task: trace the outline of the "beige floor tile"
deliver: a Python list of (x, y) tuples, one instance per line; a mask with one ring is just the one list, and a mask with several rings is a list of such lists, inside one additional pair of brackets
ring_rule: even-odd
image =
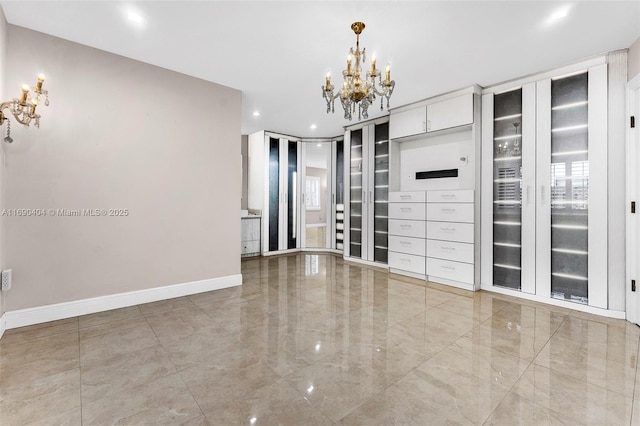
[(19, 382), (7, 383), (3, 380), (0, 389), (0, 424), (7, 425), (21, 425), (39, 421), (44, 418), (51, 417), (60, 412), (70, 412), (80, 407), (80, 370), (76, 368), (67, 371), (41, 376), (26, 382)]
[(133, 328), (127, 328), (122, 330), (116, 329), (109, 333), (91, 337), (80, 340), (80, 356), (81, 366), (93, 365), (104, 360), (121, 355), (156, 346), (160, 342), (146, 321)]
[(127, 353), (88, 365), (83, 366), (81, 373), (82, 402), (86, 403), (103, 398), (116, 395), (124, 389), (128, 389), (149, 383), (156, 379), (175, 373), (176, 370), (167, 353), (161, 346), (156, 346), (142, 349), (138, 351)]
[(534, 402), (554, 412), (560, 413), (577, 421), (597, 425), (617, 425), (630, 424), (633, 400), (620, 393), (614, 392), (601, 387), (546, 368), (533, 363), (511, 390), (518, 396)]
[(115, 331), (119, 331), (121, 332), (130, 329), (134, 329), (142, 327), (146, 327), (148, 323), (145, 317), (141, 316), (137, 316), (132, 318), (125, 318), (119, 319), (109, 322), (99, 323), (82, 328), (79, 331), (79, 335), (81, 340), (102, 335), (111, 333)]
[(125, 319), (131, 319), (143, 316), (138, 306), (132, 306), (130, 307), (123, 308), (100, 312), (79, 317), (79, 328), (82, 329), (91, 327), (102, 324)]
[(486, 426), (514, 426), (518, 425), (523, 426), (562, 425), (570, 426), (583, 425), (583, 423), (548, 409), (527, 399), (522, 398), (515, 394), (509, 393), (495, 410), (484, 424)]
[(83, 424), (92, 425), (115, 424), (148, 425), (179, 425), (196, 420), (202, 420), (202, 412), (178, 374), (173, 374), (134, 388), (122, 390), (114, 395), (84, 404), (82, 408), (82, 418)]
[(139, 305), (140, 310), (144, 316), (154, 315), (161, 314), (177, 309), (184, 308), (196, 309), (196, 306), (189, 296), (181, 297)]
[(440, 309), (466, 316), (481, 322), (489, 318), (509, 305), (509, 303), (499, 299), (495, 299), (491, 297), (483, 297), (479, 295), (475, 297), (472, 293), (468, 296), (457, 296), (442, 303), (436, 306)]
[(199, 331), (213, 326), (217, 326), (216, 322), (202, 310), (196, 307), (181, 307), (176, 309), (157, 314), (147, 315), (146, 319), (156, 336), (162, 341), (174, 339), (177, 336), (187, 336), (195, 333)]
[(24, 341), (52, 336), (58, 334), (78, 331), (78, 317), (49, 322), (42, 324), (38, 324), (30, 326), (7, 330), (0, 341), (0, 347), (13, 345)]

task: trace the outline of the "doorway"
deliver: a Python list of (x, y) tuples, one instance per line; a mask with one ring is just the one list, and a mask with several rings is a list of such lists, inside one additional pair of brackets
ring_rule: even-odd
[[(627, 203), (627, 243), (626, 247), (627, 283), (627, 294), (626, 313), (628, 321), (640, 325), (640, 211), (638, 210), (640, 201), (640, 173), (639, 169), (640, 161), (640, 74), (627, 83), (627, 108), (629, 117), (635, 117), (635, 128), (629, 123), (626, 143)], [(635, 281), (635, 289), (633, 284)]]
[(332, 205), (331, 198), (331, 167), (332, 141), (318, 142), (306, 143), (305, 168), (304, 197), (305, 231), (305, 248), (313, 248), (326, 249), (331, 248), (331, 209)]

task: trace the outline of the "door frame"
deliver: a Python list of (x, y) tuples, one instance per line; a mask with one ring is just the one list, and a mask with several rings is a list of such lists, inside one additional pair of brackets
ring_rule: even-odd
[[(625, 146), (626, 152), (626, 236), (626, 278), (625, 282), (626, 292), (626, 319), (631, 322), (640, 325), (640, 289), (635, 292), (631, 292), (631, 280), (636, 280), (636, 286), (640, 283), (640, 231), (640, 213), (632, 214), (630, 207), (632, 201), (640, 203), (640, 185), (638, 181), (640, 177), (637, 168), (640, 163), (640, 123), (636, 124), (635, 128), (631, 128), (629, 121), (625, 125), (627, 129)], [(627, 83), (626, 87), (627, 113), (626, 117), (634, 116), (640, 122), (640, 73)]]

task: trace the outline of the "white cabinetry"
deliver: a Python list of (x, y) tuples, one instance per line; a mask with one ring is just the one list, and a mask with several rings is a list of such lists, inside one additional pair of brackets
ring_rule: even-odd
[(518, 292), (528, 293), (538, 300), (553, 298), (564, 302), (575, 302), (595, 308), (607, 309), (607, 196), (607, 65), (602, 58), (601, 63), (589, 63), (562, 70), (557, 77), (550, 73), (537, 79), (529, 79), (521, 84), (487, 90), (483, 96), (482, 263), (482, 288), (514, 294)]
[(437, 102), (432, 104), (428, 104), (426, 108), (427, 120), (426, 132), (432, 132), (465, 125), (473, 123), (474, 114), (473, 103), (473, 94), (466, 94), (461, 96)]
[(461, 190), (457, 191), (427, 191), (427, 248), (426, 271), (429, 280), (451, 285), (470, 290), (474, 289), (475, 274), (474, 249), (474, 195), (472, 190)]
[(377, 122), (357, 126), (347, 129), (345, 133), (345, 175), (349, 177), (345, 180), (348, 185), (346, 204), (346, 212), (345, 257), (366, 262), (373, 262), (377, 264), (387, 264), (388, 252), (388, 225), (389, 157), (389, 144), (388, 140), (389, 128), (388, 122), (378, 120)]
[(427, 131), (427, 106), (422, 106), (393, 114), (390, 121), (389, 138), (393, 139), (411, 136), (426, 133)]
[(474, 122), (474, 97), (472, 92), (462, 95), (442, 100), (430, 100), (424, 105), (403, 108), (396, 112), (392, 111), (390, 121), (390, 139), (396, 139), (419, 135), (471, 124)]
[(260, 255), (261, 247), (260, 241), (261, 237), (261, 228), (260, 224), (261, 220), (261, 216), (247, 216), (241, 218), (241, 255), (244, 257)]
[(390, 272), (424, 279), (426, 264), (425, 258), (426, 252), (425, 227), (426, 215), (425, 192), (391, 192), (389, 196), (389, 264)]

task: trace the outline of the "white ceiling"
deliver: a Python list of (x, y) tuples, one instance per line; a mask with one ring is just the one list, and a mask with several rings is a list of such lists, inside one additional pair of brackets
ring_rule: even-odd
[[(338, 136), (347, 122), (338, 101), (335, 114), (327, 115), (321, 90), (327, 70), (331, 69), (335, 86), (342, 86), (338, 77), (345, 65), (348, 49), (356, 43), (350, 23), (360, 19), (367, 24), (360, 41), (369, 54), (376, 53), (380, 69), (390, 61), (396, 88), (390, 104), (392, 108), (476, 83), (485, 86), (563, 65), (605, 52), (628, 47), (640, 36), (640, 2), (590, 1), (577, 2), (467, 1), (376, 1), (372, 2), (268, 1), (150, 1), (128, 2), (98, 1), (1, 1), (8, 22), (235, 88), (243, 91), (242, 134), (264, 129), (304, 137)], [(552, 24), (545, 23), (554, 12), (567, 6), (569, 10), (567, 17)], [(142, 26), (127, 19), (127, 10), (135, 10), (143, 19)], [(382, 116), (377, 103), (370, 112), (370, 117)], [(253, 111), (259, 111), (261, 115), (254, 118)]]

